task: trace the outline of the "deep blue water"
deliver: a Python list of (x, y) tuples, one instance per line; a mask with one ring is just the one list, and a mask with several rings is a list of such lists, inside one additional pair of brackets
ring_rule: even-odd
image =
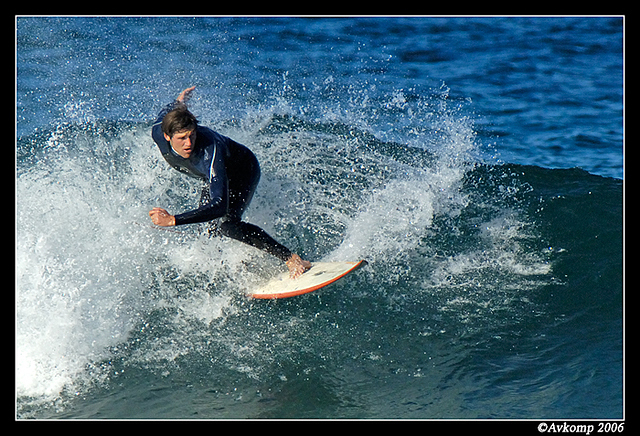
[[(623, 418), (623, 20), (619, 18), (121, 18), (17, 18), (16, 274), (16, 409), (18, 418)], [(147, 213), (155, 205), (182, 212), (196, 205), (200, 186), (167, 167), (150, 138), (150, 125), (159, 110), (190, 84), (198, 86), (189, 105), (201, 122), (250, 147), (260, 159), (263, 177), (246, 217), (310, 260), (368, 260), (369, 265), (327, 289), (283, 301), (248, 301), (243, 293), (282, 267), (275, 259), (230, 240), (206, 238), (197, 225), (171, 232), (150, 228)]]

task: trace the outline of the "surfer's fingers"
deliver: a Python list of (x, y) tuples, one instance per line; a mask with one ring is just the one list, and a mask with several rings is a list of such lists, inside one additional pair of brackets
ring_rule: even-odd
[(186, 102), (190, 98), (190, 94), (195, 88), (195, 86), (192, 86), (182, 91), (178, 97), (177, 100), (181, 102)]

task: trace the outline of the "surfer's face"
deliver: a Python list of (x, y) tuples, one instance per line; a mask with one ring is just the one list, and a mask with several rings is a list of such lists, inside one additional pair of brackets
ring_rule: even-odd
[(166, 140), (169, 141), (171, 146), (176, 153), (185, 159), (189, 158), (192, 153), (193, 149), (195, 145), (196, 135), (196, 130), (176, 132), (171, 138), (166, 134), (164, 134)]

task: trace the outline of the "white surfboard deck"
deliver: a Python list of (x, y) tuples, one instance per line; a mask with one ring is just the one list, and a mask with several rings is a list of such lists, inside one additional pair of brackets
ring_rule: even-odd
[(333, 283), (366, 263), (364, 260), (356, 262), (316, 262), (312, 263), (312, 268), (308, 270), (301, 276), (295, 279), (291, 279), (288, 271), (280, 274), (249, 294), (251, 297), (261, 299), (268, 299), (287, 298), (311, 292)]

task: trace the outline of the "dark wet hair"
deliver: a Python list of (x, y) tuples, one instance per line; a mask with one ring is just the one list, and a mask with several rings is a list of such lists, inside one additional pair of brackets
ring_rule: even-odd
[(196, 129), (198, 121), (195, 117), (184, 105), (180, 105), (166, 114), (162, 122), (162, 131), (170, 137), (172, 137), (176, 133), (184, 131), (191, 131)]

